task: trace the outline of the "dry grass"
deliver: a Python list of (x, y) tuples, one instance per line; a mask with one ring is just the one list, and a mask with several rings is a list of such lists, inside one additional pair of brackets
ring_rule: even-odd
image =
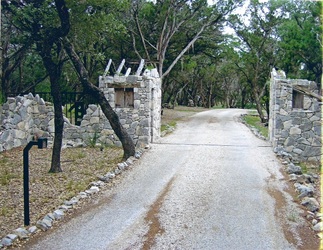
[[(55, 174), (49, 173), (52, 149), (38, 149), (34, 147), (29, 151), (30, 203), (30, 221), (32, 226), (46, 214), (53, 211), (59, 207), (64, 201), (69, 199), (78, 193), (87, 189), (91, 181), (97, 180), (97, 175), (103, 175), (115, 168), (117, 163), (122, 161), (122, 149), (118, 148), (106, 148), (101, 151), (100, 148), (70, 148), (62, 150), (61, 161), (63, 172)], [(23, 209), (23, 147), (0, 153), (0, 239), (17, 228), (23, 226), (24, 222)]]

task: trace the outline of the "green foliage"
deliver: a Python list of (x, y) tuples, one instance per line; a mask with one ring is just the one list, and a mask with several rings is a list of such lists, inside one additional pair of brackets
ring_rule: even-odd
[(103, 73), (106, 63), (111, 58), (116, 60), (114, 62), (122, 61), (117, 53), (119, 47), (129, 36), (124, 23), (124, 13), (129, 8), (128, 1), (124, 1), (110, 0), (106, 1), (98, 0), (92, 0), (83, 2), (68, 1), (68, 5), (71, 10), (71, 31), (69, 35), (70, 39), (72, 40), (79, 55), (88, 71), (93, 82), (96, 82), (99, 75)]
[(264, 126), (263, 122), (262, 124), (260, 118), (260, 117), (256, 115), (247, 115), (243, 116), (244, 121), (249, 125), (255, 128), (259, 131), (261, 135), (267, 138), (268, 136), (268, 127)]
[(321, 81), (322, 69), (322, 48), (321, 44), (322, 30), (322, 26), (320, 14), (320, 10), (322, 9), (322, 1), (303, 1), (295, 0), (287, 4), (285, 8), (289, 10), (289, 16), (278, 26), (278, 33), (281, 38), (279, 42), (281, 60), (280, 60), (278, 65), (285, 71), (288, 77), (293, 78), (304, 78), (315, 81), (319, 83)]
[(300, 162), (299, 165), (301, 168), (303, 174), (307, 174), (308, 173), (308, 169), (307, 164), (306, 162)]
[(0, 212), (0, 216), (6, 216), (12, 213), (13, 209), (6, 206), (2, 206)]
[(13, 174), (12, 171), (10, 171), (6, 166), (3, 170), (3, 171), (0, 176), (0, 185), (5, 186), (9, 184), (12, 179), (17, 178), (16, 174)]
[(70, 196), (76, 195), (74, 194), (85, 190), (86, 189), (88, 184), (79, 182), (79, 181), (70, 180), (70, 182), (69, 180), (66, 186), (66, 190), (70, 193), (69, 197)]
[[(321, 12), (322, 2), (294, 0), (290, 1), (251, 1), (245, 15), (234, 14), (233, 9), (242, 3), (242, 1), (219, 1), (210, 7), (205, 0), (183, 1), (138, 1), (116, 0), (96, 0), (80, 1), (66, 0), (70, 13), (71, 28), (68, 35), (88, 71), (92, 82), (97, 82), (98, 76), (102, 74), (108, 60), (112, 58), (114, 63), (109, 71), (112, 75), (121, 59), (126, 58), (126, 67), (136, 68), (130, 62), (143, 58), (150, 61), (146, 66), (151, 68), (162, 67), (163, 72), (168, 68), (203, 25), (210, 22), (189, 50), (185, 52), (168, 76), (163, 79), (163, 101), (169, 103), (175, 102), (186, 105), (190, 99), (201, 106), (210, 107), (216, 105), (227, 107), (249, 107), (258, 102), (262, 106), (268, 102), (268, 91), (263, 91), (273, 66), (286, 70), (287, 77), (306, 78), (320, 82), (322, 73), (322, 65), (321, 61), (322, 49), (320, 37), (322, 37)], [(35, 86), (35, 91), (50, 91), (50, 86), (41, 58), (37, 55), (35, 42), (59, 26), (60, 22), (55, 7), (50, 0), (3, 6), (3, 37), (8, 46), (3, 46), (4, 58), (9, 58), (3, 69), (10, 70), (6, 77), (10, 92), (32, 91)], [(78, 82), (78, 77), (70, 63), (64, 63), (60, 83), (62, 91), (83, 91)], [(236, 35), (223, 34), (224, 26), (228, 24), (235, 29)], [(135, 22), (137, 17), (144, 40), (139, 36), (140, 32)], [(57, 62), (65, 57), (62, 52), (62, 58), (56, 58)], [(156, 63), (164, 57), (162, 64)], [(26, 50), (19, 51), (25, 45)], [(35, 33), (34, 27), (40, 28)], [(225, 15), (226, 20), (220, 18)], [(172, 34), (168, 38), (165, 34)], [(17, 64), (16, 68), (10, 67)]]
[(94, 132), (92, 137), (88, 138), (87, 142), (88, 146), (92, 148), (96, 147), (96, 146), (98, 142), (98, 138), (99, 140), (100, 134), (96, 131)]
[(175, 121), (171, 121), (166, 124), (162, 124), (161, 127), (161, 132), (166, 131), (172, 128), (175, 128), (177, 124), (177, 122)]

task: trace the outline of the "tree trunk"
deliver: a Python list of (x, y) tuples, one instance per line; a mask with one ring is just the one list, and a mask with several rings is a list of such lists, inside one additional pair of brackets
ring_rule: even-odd
[(261, 100), (261, 98), (255, 90), (254, 93), (254, 99), (256, 103), (256, 109), (258, 113), (262, 123), (265, 123), (266, 121), (264, 116), (262, 107), (261, 102), (260, 98)]
[(54, 118), (55, 116), (54, 122), (55, 132), (53, 148), (52, 155), (51, 167), (49, 171), (49, 172), (53, 173), (62, 172), (60, 158), (61, 160), (61, 152), (63, 136), (64, 121), (63, 116), (62, 104), (60, 88), (59, 83), (58, 81), (52, 81), (51, 79), (51, 91), (53, 99), (54, 105)]
[(52, 58), (51, 52), (52, 50), (52, 45), (46, 41), (44, 41), (43, 44), (38, 44), (38, 48), (43, 61), (43, 63), (48, 73), (50, 78), (51, 88), (51, 94), (53, 98), (54, 108), (54, 129), (55, 127), (54, 143), (52, 153), (51, 169), (48, 171), (52, 173), (62, 172), (60, 161), (62, 144), (64, 123), (62, 105), (60, 86), (59, 80), (61, 75), (61, 67), (59, 64), (55, 64)]
[(241, 108), (244, 109), (245, 109), (246, 101), (246, 91), (244, 88), (241, 92)]
[[(66, 52), (71, 60), (78, 75), (80, 81), (85, 91), (91, 96), (97, 99), (101, 107), (103, 112), (109, 121), (112, 128), (118, 137), (122, 144), (124, 152), (123, 158), (126, 159), (135, 154), (135, 146), (132, 140), (125, 129), (122, 126), (117, 115), (111, 107), (108, 101), (105, 97), (103, 92), (100, 89), (90, 82), (88, 73), (82, 62), (79, 57), (76, 53), (73, 46), (65, 36), (62, 40), (64, 48)], [(62, 29), (63, 35), (59, 36), (62, 37), (68, 33), (70, 26), (69, 13), (64, 0), (55, 0), (56, 8), (58, 12), (60, 18)]]
[(213, 85), (209, 86), (208, 97), (208, 108), (210, 109), (212, 106), (212, 86)]
[(103, 92), (96, 86), (90, 82), (87, 71), (80, 59), (76, 53), (73, 46), (66, 37), (63, 40), (64, 48), (71, 60), (79, 77), (79, 79), (86, 93), (97, 100), (103, 112), (109, 121), (112, 128), (118, 137), (122, 144), (124, 152), (123, 158), (126, 159), (135, 154), (135, 146), (131, 138), (121, 124), (119, 118), (110, 105), (108, 101), (105, 97)]

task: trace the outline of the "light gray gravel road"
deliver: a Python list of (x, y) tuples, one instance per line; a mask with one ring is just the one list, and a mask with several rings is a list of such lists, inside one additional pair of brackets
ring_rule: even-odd
[(46, 234), (35, 244), (27, 249), (77, 249), (92, 250), (109, 249), (221, 249), (225, 250), (250, 249), (250, 250), (295, 249), (284, 237), (283, 228), (276, 215), (275, 200), (270, 194), (270, 190), (277, 188), (283, 189), (279, 164), (268, 142), (256, 138), (245, 125), (238, 122), (238, 118), (243, 110), (229, 109), (231, 110), (211, 110), (196, 114), (187, 122), (179, 124), (175, 132), (161, 139), (159, 143), (153, 144), (151, 148), (132, 169), (125, 172), (116, 186), (104, 194), (106, 202), (91, 209)]

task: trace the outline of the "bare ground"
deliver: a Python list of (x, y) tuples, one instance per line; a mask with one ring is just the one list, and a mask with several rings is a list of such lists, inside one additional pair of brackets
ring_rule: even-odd
[[(97, 175), (104, 175), (117, 165), (115, 164), (122, 161), (122, 150), (118, 148), (106, 148), (101, 151), (100, 148), (68, 148), (62, 150), (61, 161), (63, 172), (59, 173), (49, 173), (51, 159), (52, 149), (38, 149), (35, 147), (29, 151), (29, 174), (30, 180), (29, 184), (30, 194), (30, 221), (31, 225), (35, 225), (38, 220), (44, 217), (47, 213), (52, 212), (60, 206), (66, 200), (87, 189), (91, 181), (97, 180)], [(19, 227), (24, 227), (23, 186), (23, 147), (0, 153), (0, 236), (1, 238)]]

